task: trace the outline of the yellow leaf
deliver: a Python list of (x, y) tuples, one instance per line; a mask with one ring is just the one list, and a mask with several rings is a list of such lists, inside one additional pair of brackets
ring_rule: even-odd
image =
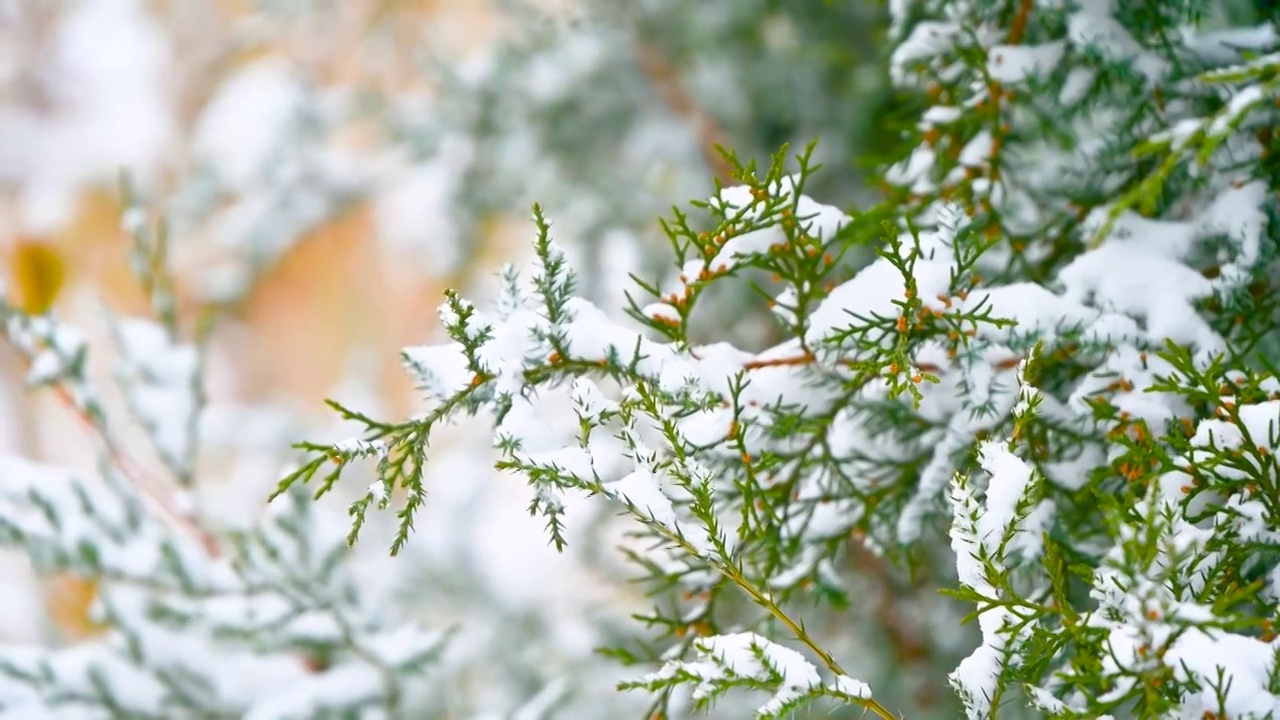
[(95, 636), (103, 632), (106, 626), (91, 619), (91, 611), (98, 594), (98, 581), (67, 574), (60, 574), (52, 578), (47, 587), (47, 611), (51, 620), (66, 639), (75, 641)]
[(51, 308), (65, 281), (65, 269), (62, 259), (55, 248), (44, 242), (24, 240), (18, 243), (11, 259), (11, 273), (14, 297), (10, 301), (29, 315), (43, 314)]

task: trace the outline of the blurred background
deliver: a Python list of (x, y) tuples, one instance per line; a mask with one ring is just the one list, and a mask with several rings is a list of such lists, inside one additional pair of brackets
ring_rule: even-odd
[[(863, 170), (897, 151), (892, 125), (912, 108), (891, 94), (881, 68), (885, 27), (879, 2), (800, 0), (0, 0), (0, 239), (10, 300), (34, 314), (49, 308), (89, 337), (91, 373), (109, 387), (114, 363), (103, 311), (148, 316), (152, 310), (130, 266), (130, 226), (164, 227), (182, 333), (203, 346), (206, 396), (196, 488), (211, 524), (232, 529), (256, 519), (298, 439), (346, 436), (323, 399), (335, 397), (374, 416), (396, 420), (423, 408), (397, 356), (402, 347), (439, 340), (436, 310), (446, 286), (483, 299), (503, 262), (521, 263), (529, 255), (531, 202), (542, 202), (580, 274), (581, 291), (620, 316), (628, 273), (660, 278), (670, 264), (657, 219), (729, 178), (717, 144), (764, 161), (783, 144), (821, 139), (813, 197), (846, 208), (874, 201)], [(490, 657), (500, 645), (510, 666), (500, 683), (480, 672), (458, 685), (457, 714), (505, 713), (546, 689), (568, 667), (599, 666), (590, 649), (636, 629), (626, 614), (645, 602), (608, 546), (591, 541), (609, 523), (601, 507), (575, 508), (578, 543), (562, 556), (549, 547), (540, 521), (525, 514), (531, 494), (519, 481), (493, 472), (488, 433), (458, 429), (433, 448), (430, 497), (408, 560), (378, 566), (409, 588), (407, 601), (434, 624), (463, 623), (459, 653)], [(69, 643), (94, 636), (92, 583), (34, 575), (23, 557), (7, 553), (0, 564), (0, 642)], [(92, 435), (52, 392), (28, 392), (19, 355), (0, 348), (0, 447), (28, 458), (93, 469)], [(753, 300), (721, 324), (731, 339), (759, 345), (766, 308)], [(622, 703), (607, 681), (597, 682), (598, 702)], [(365, 542), (371, 557), (386, 555), (376, 535)], [(160, 473), (163, 467), (138, 447), (139, 461)], [(121, 193), (122, 173), (134, 190), (132, 204)], [(107, 392), (108, 416), (122, 400)]]

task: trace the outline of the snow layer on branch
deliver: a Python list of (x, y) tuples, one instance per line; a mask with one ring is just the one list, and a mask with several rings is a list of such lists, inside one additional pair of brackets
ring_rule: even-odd
[[(802, 194), (796, 197), (796, 176), (787, 176), (769, 186), (768, 192), (774, 202), (794, 203), (794, 215), (801, 231), (822, 242), (829, 242), (852, 220), (836, 207), (819, 203)], [(776, 224), (730, 237), (710, 261), (691, 260), (680, 269), (684, 278), (698, 278), (704, 269), (714, 273), (722, 273), (731, 270), (750, 257), (768, 253), (771, 247), (784, 243), (788, 240), (781, 227)], [(729, 218), (742, 218), (742, 222), (749, 223), (758, 220), (764, 209), (758, 205), (749, 186), (741, 185), (726, 188), (708, 201), (712, 206), (720, 209)]]
[(1011, 84), (1020, 83), (1028, 78), (1043, 75), (1053, 70), (1061, 61), (1066, 49), (1064, 41), (1058, 41), (1035, 45), (995, 45), (989, 49), (987, 68), (992, 79), (1002, 83)]
[[(1176, 236), (1165, 233), (1151, 234), (1138, 227), (1141, 220), (1136, 218), (1124, 226), (1135, 235), (1128, 238), (1114, 237), (1100, 247), (1078, 257), (1063, 269), (1058, 277), (1065, 287), (1067, 299), (1079, 302), (1089, 299), (1099, 308), (1125, 314), (1145, 323), (1147, 332), (1152, 339), (1169, 339), (1207, 351), (1222, 349), (1222, 340), (1196, 312), (1195, 303), (1213, 294), (1213, 286), (1201, 274), (1171, 256), (1179, 246)], [(1163, 248), (1156, 245), (1168, 239)]]
[[(901, 311), (894, 303), (903, 301), (906, 296), (906, 281), (901, 270), (883, 256), (831, 291), (809, 318), (809, 325), (806, 329), (806, 340), (813, 345), (838, 342), (837, 336), (876, 318), (895, 318)], [(966, 220), (957, 208), (949, 206), (940, 213), (938, 229), (921, 234), (918, 241), (910, 235), (901, 236), (901, 260), (909, 263), (919, 296), (928, 306), (942, 308), (938, 296), (948, 296), (955, 259), (953, 245), (956, 235)]]
[(656, 522), (674, 531), (676, 524), (676, 515), (670, 499), (663, 493), (657, 478), (650, 473), (640, 469), (607, 486), (610, 492), (617, 495), (621, 499), (635, 506), (641, 513), (652, 516)]
[(1215, 627), (1216, 611), (1195, 601), (1196, 595), (1204, 588), (1204, 578), (1219, 562), (1219, 553), (1208, 551), (1216, 531), (1196, 526), (1185, 517), (1179, 487), (1190, 481), (1187, 475), (1175, 472), (1166, 474), (1136, 510), (1149, 520), (1162, 537), (1156, 557), (1139, 559), (1127, 556), (1125, 542), (1148, 528), (1126, 527), (1095, 575), (1092, 597), (1099, 602), (1099, 610), (1088, 618), (1091, 625), (1107, 631), (1102, 673), (1116, 677), (1116, 688), (1099, 698), (1103, 703), (1128, 691), (1134, 684), (1133, 670), (1155, 671), (1163, 665), (1181, 682), (1199, 685), (1199, 691), (1183, 697), (1181, 708), (1189, 718), (1219, 712), (1219, 689), (1223, 707), (1230, 717), (1263, 717), (1280, 712), (1280, 700), (1269, 689), (1276, 656), (1276, 644)]
[[(708, 697), (719, 688), (749, 679), (777, 688), (772, 698), (757, 709), (757, 716), (774, 717), (787, 705), (796, 701), (821, 685), (821, 679), (817, 669), (799, 653), (751, 632), (734, 633), (696, 640), (697, 660), (669, 662), (658, 671), (640, 679), (639, 683), (654, 683), (673, 679), (683, 674), (695, 678), (694, 699)], [(835, 686), (841, 691), (856, 697), (871, 697), (867, 684), (841, 675)]]
[[(1035, 557), (1039, 551), (1039, 541), (1029, 537), (1040, 533), (1053, 510), (1047, 503), (1031, 504), (1029, 496), (1033, 471), (1027, 463), (1010, 452), (1007, 443), (988, 441), (979, 448), (979, 462), (990, 477), (984, 499), (980, 504), (968, 479), (958, 475), (948, 489), (953, 518), (950, 536), (960, 583), (987, 599), (998, 600), (1002, 594), (989, 578), (989, 572), (1001, 573), (1009, 568), (1009, 557), (1014, 551)], [(1008, 664), (1018, 662), (1019, 633), (1030, 633), (1030, 628), (1013, 629), (1019, 625), (1017, 615), (1008, 607), (998, 604), (982, 608), (978, 621), (982, 636), (982, 644), (962, 661), (949, 677), (965, 705), (967, 716), (972, 720), (987, 717), (1002, 669)]]
[(442, 345), (407, 347), (402, 350), (402, 362), (418, 381), (420, 389), (426, 392), (429, 397), (438, 400), (446, 399), (466, 388), (470, 383), (472, 376), (460, 343)]

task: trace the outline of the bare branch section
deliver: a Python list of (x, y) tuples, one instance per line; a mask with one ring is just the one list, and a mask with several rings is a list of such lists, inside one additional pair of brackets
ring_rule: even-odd
[(694, 131), (707, 164), (713, 171), (715, 178), (723, 182), (729, 182), (733, 175), (733, 166), (724, 156), (721, 150), (732, 146), (722, 129), (712, 116), (690, 93), (680, 77), (679, 72), (659, 49), (649, 43), (637, 42), (635, 49), (637, 65), (654, 90), (674, 114), (685, 120)]

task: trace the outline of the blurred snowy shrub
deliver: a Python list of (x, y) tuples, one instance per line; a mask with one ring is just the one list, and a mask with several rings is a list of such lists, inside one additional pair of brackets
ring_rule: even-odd
[[(102, 388), (90, 372), (90, 353), (105, 352), (50, 312), (36, 315), (0, 302), (0, 317), (8, 342), (24, 361), (28, 386), (49, 389), (93, 436), (96, 459), (86, 470), (60, 467), (6, 453), (0, 460), (0, 544), (24, 552), (37, 571), (83, 580), (87, 585), (57, 585), (59, 593), (86, 588), (91, 602), (87, 631), (70, 643), (0, 644), (0, 718), (22, 718), (407, 718), (453, 714), (540, 717), (588, 676), (606, 692), (615, 678), (592, 667), (590, 652), (618, 618), (592, 610), (600, 594), (580, 591), (581, 609), (539, 604), (557, 594), (527, 597), (529, 587), (547, 578), (485, 576), (502, 570), (502, 563), (470, 561), (483, 546), (457, 516), (439, 542), (417, 545), (405, 563), (348, 546), (346, 520), (327, 503), (317, 504), (299, 488), (262, 507), (263, 485), (290, 457), (288, 442), (303, 426), (270, 418), (272, 408), (209, 404), (203, 390), (204, 346), (184, 339), (173, 306), (163, 244), (144, 208), (130, 208), (134, 263), (158, 320), (108, 315), (115, 342), (116, 388)], [(462, 477), (493, 472), (474, 460), (475, 440), (461, 437), (456, 470)], [(334, 445), (334, 459), (381, 458), (382, 447), (360, 442)], [(584, 569), (536, 563), (566, 583), (588, 582)], [(459, 510), (483, 497), (465, 487), (457, 500)], [(123, 394), (122, 414), (111, 413), (113, 391)], [(141, 432), (144, 442), (130, 442), (130, 431)], [(470, 517), (479, 522), (493, 513), (477, 511)], [(588, 687), (576, 696), (590, 703)]]
[(886, 84), (875, 68), (880, 11), (871, 3), (779, 3), (766, 0), (619, 3), (599, 1), (434, 3), (257, 1), (224, 8), (212, 3), (146, 3), (141, 0), (83, 0), (45, 5), (18, 0), (0, 12), (0, 183), (12, 186), (18, 226), (26, 232), (50, 232), (76, 215), (77, 191), (86, 184), (112, 184), (119, 167), (130, 168), (147, 196), (167, 207), (173, 227), (175, 267), (199, 302), (233, 302), (304, 237), (355, 206), (373, 205), (379, 238), (406, 264), (427, 273), (455, 277), (493, 245), (494, 220), (523, 212), (534, 199), (546, 204), (593, 268), (633, 245), (636, 234), (656, 240), (652, 220), (673, 203), (709, 190), (713, 174), (728, 179), (714, 143), (763, 158), (783, 143), (823, 136), (829, 188), (844, 201), (867, 197), (853, 159), (877, 142), (868, 131)]

